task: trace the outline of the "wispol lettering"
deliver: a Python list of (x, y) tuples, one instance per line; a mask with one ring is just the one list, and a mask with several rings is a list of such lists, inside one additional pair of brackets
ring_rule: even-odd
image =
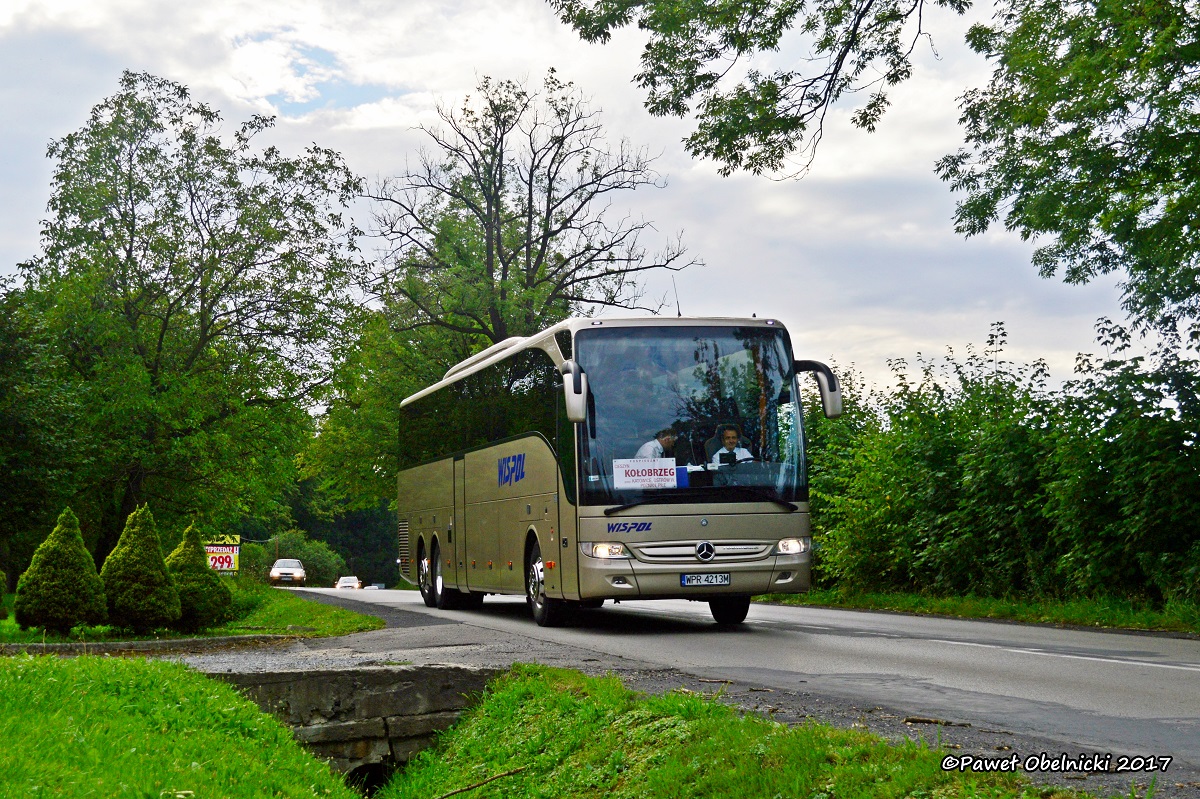
[(498, 486), (511, 485), (525, 478), (525, 453), (498, 458)]
[(611, 533), (634, 532), (645, 532), (651, 530), (652, 526), (652, 522), (610, 522), (607, 526), (607, 532)]

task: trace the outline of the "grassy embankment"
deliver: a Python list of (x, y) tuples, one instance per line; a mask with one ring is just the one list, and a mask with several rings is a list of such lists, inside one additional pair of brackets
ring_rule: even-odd
[(423, 753), (376, 796), (380, 799), (429, 799), (472, 787), (471, 799), (518, 797), (591, 798), (653, 797), (659, 799), (706, 797), (810, 797), (814, 799), (845, 797), (953, 799), (959, 797), (1077, 797), (1081, 794), (1030, 785), (1023, 777), (1010, 774), (976, 774), (941, 771), (942, 750), (918, 743), (890, 744), (862, 731), (838, 729), (813, 723), (791, 727), (748, 715), (694, 694), (679, 692), (646, 699), (624, 688), (616, 678), (592, 679), (575, 672), (541, 667), (519, 667), (495, 683), (481, 704), (440, 740), (439, 748)]
[[(811, 724), (792, 727), (744, 715), (714, 701), (683, 691), (647, 699), (625, 689), (616, 678), (594, 679), (572, 671), (521, 666), (495, 683), (478, 707), (377, 795), (382, 799), (445, 796), (468, 787), (473, 799), (488, 797), (662, 797), (879, 797), (1068, 799), (1082, 794), (1034, 786), (1015, 775), (942, 772), (942, 751), (922, 743), (888, 744), (866, 733)], [(0, 657), (0, 781), (0, 796), (124, 797), (355, 797), (326, 766), (301, 750), (286, 728), (228, 687), (173, 663), (130, 658)]]
[[(384, 627), (381, 619), (306, 600), (286, 589), (276, 589), (247, 580), (237, 580), (230, 583), (234, 593), (235, 620), (195, 635), (185, 635), (163, 630), (150, 638), (208, 637), (265, 634), (295, 635), (309, 637), (335, 636)], [(0, 643), (67, 642), (132, 640), (136, 637), (107, 626), (78, 627), (66, 638), (44, 633), (41, 629), (19, 630), (12, 612), (14, 595), (6, 595), (3, 600), (9, 611), (8, 618), (0, 621)]]
[(17, 656), (0, 660), (0, 796), (57, 796), (74, 798), (147, 797), (220, 797), (234, 799), (269, 796), (358, 798), (327, 766), (303, 750), (293, 739), (290, 730), (226, 685), (206, 678), (179, 664), (139, 659), (85, 657), (69, 658)]
[(809, 594), (764, 596), (756, 599), (782, 604), (893, 611), (967, 618), (1012, 620), (1022, 622), (1140, 630), (1153, 630), (1200, 633), (1200, 605), (1171, 600), (1160, 607), (1147, 602), (1113, 598), (1066, 600), (1015, 600), (980, 597), (931, 597), (913, 594), (887, 593), (853, 593), (834, 590), (813, 590)]

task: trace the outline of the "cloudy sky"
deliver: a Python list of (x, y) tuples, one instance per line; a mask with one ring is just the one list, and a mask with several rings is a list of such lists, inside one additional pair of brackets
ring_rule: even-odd
[[(632, 81), (643, 39), (636, 31), (622, 32), (608, 45), (586, 45), (556, 19), (543, 0), (207, 0), (201, 3), (169, 3), (156, 0), (2, 0), (0, 15), (0, 274), (35, 254), (50, 188), (46, 143), (82, 126), (91, 107), (116, 90), (121, 70), (147, 71), (182, 83), (224, 115), (229, 131), (254, 112), (279, 116), (272, 140), (294, 153), (310, 141), (341, 151), (353, 169), (369, 177), (398, 173), (423, 142), (416, 125), (436, 123), (435, 104), (457, 105), (482, 76), (525, 79), (535, 86), (550, 66), (590, 97), (614, 141), (623, 137), (656, 153), (668, 187), (635, 191), (624, 199), (633, 214), (652, 220), (664, 236), (681, 232), (690, 253), (707, 264), (676, 275), (679, 303), (686, 315), (750, 315), (779, 317), (791, 329), (798, 356), (851, 364), (873, 382), (887, 382), (886, 360), (983, 343), (992, 321), (1006, 322), (1013, 359), (1046, 358), (1057, 381), (1069, 377), (1076, 352), (1094, 352), (1093, 324), (1100, 315), (1121, 316), (1114, 282), (1077, 287), (1039, 278), (1029, 262), (1031, 246), (1000, 230), (966, 241), (952, 232), (953, 195), (933, 174), (933, 162), (960, 145), (956, 98), (966, 88), (986, 81), (988, 66), (961, 44), (967, 21), (930, 10), (934, 49), (918, 47), (915, 78), (893, 93), (893, 106), (875, 135), (850, 128), (845, 110), (833, 113), (813, 171), (802, 181), (777, 181), (745, 175), (721, 179), (714, 164), (690, 160), (680, 144), (691, 122), (649, 117)], [(796, 41), (761, 62), (766, 67), (794, 65), (804, 54)], [(648, 294), (675, 299), (669, 277), (648, 283)]]

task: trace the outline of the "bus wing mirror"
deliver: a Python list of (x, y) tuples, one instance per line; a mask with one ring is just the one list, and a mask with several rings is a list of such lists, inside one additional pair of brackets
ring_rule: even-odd
[(842, 399), (840, 386), (834, 373), (824, 363), (808, 360), (794, 361), (795, 372), (807, 371), (814, 374), (818, 384), (824, 415), (828, 418), (836, 418), (842, 414)]
[(560, 368), (563, 378), (563, 388), (565, 397), (566, 413), (568, 420), (574, 423), (583, 422), (586, 418), (588, 387), (587, 377), (580, 366), (572, 360), (566, 360)]

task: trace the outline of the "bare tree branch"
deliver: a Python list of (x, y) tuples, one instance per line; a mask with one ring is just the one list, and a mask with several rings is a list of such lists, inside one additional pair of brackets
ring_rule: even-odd
[(445, 128), (423, 128), (435, 146), (399, 176), (379, 180), (368, 195), (374, 202), (375, 233), (386, 243), (373, 289), (400, 318), (394, 329), (411, 330), (432, 326), (497, 342), (514, 335), (526, 334), (588, 307), (644, 308), (637, 276), (655, 269), (681, 270), (700, 261), (687, 259), (678, 237), (652, 258), (638, 240), (654, 227), (645, 220), (612, 217), (610, 197), (618, 191), (664, 185), (645, 149), (634, 149), (623, 139), (614, 149), (606, 143), (598, 112), (590, 109), (571, 83), (560, 81), (551, 69), (539, 95), (512, 81), (481, 80), (476, 98), (468, 98), (458, 110), (438, 108)]

